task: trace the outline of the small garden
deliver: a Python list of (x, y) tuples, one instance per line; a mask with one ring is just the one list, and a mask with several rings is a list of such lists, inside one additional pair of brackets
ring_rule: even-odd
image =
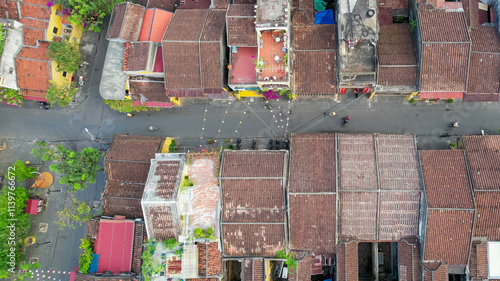
[(9, 104), (7, 105), (16, 106), (22, 106), (24, 101), (24, 98), (21, 93), (17, 90), (12, 89), (8, 88), (0, 88), (0, 103)]

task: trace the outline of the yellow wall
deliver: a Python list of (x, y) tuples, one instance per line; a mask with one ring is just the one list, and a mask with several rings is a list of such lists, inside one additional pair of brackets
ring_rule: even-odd
[[(56, 12), (62, 9), (62, 5), (53, 5), (51, 8), (51, 14), (48, 27), (46, 32), (48, 41), (53, 41), (56, 36), (58, 37), (61, 36), (61, 31), (63, 27), (61, 15), (60, 17)], [(71, 83), (71, 77), (74, 73), (69, 73), (63, 78), (63, 72), (57, 72), (57, 63), (51, 63), (51, 80), (54, 85), (65, 85)], [(70, 42), (77, 41), (75, 42), (80, 42), (81, 37), (83, 29), (82, 25), (78, 26), (71, 25), (72, 29), (71, 35), (69, 39)], [(52, 32), (55, 26), (58, 30), (56, 34)]]

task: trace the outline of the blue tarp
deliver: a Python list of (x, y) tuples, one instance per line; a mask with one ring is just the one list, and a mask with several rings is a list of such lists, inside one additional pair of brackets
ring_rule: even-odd
[(323, 11), (315, 13), (315, 24), (335, 24), (333, 13), (333, 11), (332, 9), (328, 9)]
[(92, 254), (92, 258), (91, 263), (89, 269), (89, 273), (96, 273), (97, 271), (99, 259), (99, 255), (97, 254)]

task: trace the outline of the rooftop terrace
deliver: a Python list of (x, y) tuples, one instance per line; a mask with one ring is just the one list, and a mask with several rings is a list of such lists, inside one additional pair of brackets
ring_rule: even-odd
[(265, 81), (282, 82), (288, 81), (287, 65), (285, 64), (288, 62), (285, 58), (288, 51), (288, 37), (287, 33), (283, 33), (279, 30), (272, 31), (263, 31), (261, 37), (259, 44), (259, 59), (256, 63), (258, 72), (258, 81), (262, 82)]
[(258, 57), (258, 47), (237, 47), (237, 53), (231, 52), (231, 61), (230, 59), (231, 68), (229, 72), (230, 84), (256, 84), (256, 74), (255, 65), (253, 61)]

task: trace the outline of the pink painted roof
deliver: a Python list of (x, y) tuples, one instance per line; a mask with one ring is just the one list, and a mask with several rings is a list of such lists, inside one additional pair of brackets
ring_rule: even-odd
[(120, 272), (127, 272), (131, 271), (132, 253), (134, 233), (134, 221), (128, 220), (101, 220), (99, 226), (99, 231), (94, 248), (95, 253), (99, 255), (99, 260), (97, 273), (102, 273), (105, 271), (111, 271), (115, 274), (120, 274)]
[(254, 61), (258, 55), (258, 51), (257, 47), (238, 47), (238, 53), (231, 53), (231, 60), (232, 68), (230, 71), (230, 83), (236, 84), (251, 83), (256, 83), (256, 74)]

